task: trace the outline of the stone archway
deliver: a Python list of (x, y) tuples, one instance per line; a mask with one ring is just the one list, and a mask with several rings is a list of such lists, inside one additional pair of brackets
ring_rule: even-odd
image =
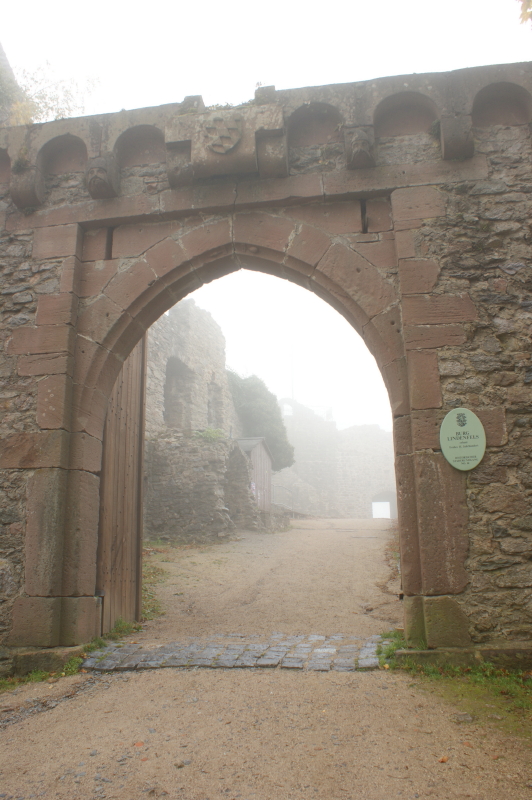
[[(505, 151), (508, 136), (522, 161), (519, 181), (531, 171), (527, 123), (532, 72), (503, 67), (467, 71), (460, 76), (412, 76), (408, 93), (394, 78), (356, 86), (367, 98), (357, 117), (351, 102), (353, 87), (330, 87), (284, 93), (258, 90), (257, 104), (230, 112), (204, 111), (197, 97), (164, 109), (148, 109), (108, 120), (51, 122), (35, 131), (2, 131), (0, 149), (16, 165), (9, 188), (12, 202), (4, 225), (8, 306), (28, 311), (6, 317), (4, 368), (17, 397), (0, 448), (0, 470), (9, 507), (7, 536), (22, 536), (4, 568), (8, 590), (3, 623), (8, 643), (46, 646), (84, 641), (98, 630), (98, 607), (94, 597), (101, 441), (109, 394), (125, 359), (155, 319), (199, 285), (246, 265), (297, 282), (319, 295), (347, 318), (374, 354), (389, 392), (393, 415), (407, 634), (434, 647), (480, 643), (491, 638), (519, 641), (519, 609), (526, 601), (526, 551), (515, 547), (527, 536), (526, 471), (508, 472), (523, 463), (523, 445), (506, 433), (529, 403), (525, 328), (513, 309), (517, 302), (526, 314), (529, 303), (521, 258), (528, 245), (515, 237), (519, 225), (496, 225), (514, 212), (499, 209), (506, 191), (515, 204), (515, 187), (503, 185), (499, 163), (482, 152)], [(455, 471), (439, 452), (438, 423), (461, 395), (473, 401), (488, 433), (488, 459), (474, 476)], [(85, 180), (67, 203), (56, 173), (62, 163), (71, 185), (87, 152)], [(513, 80), (520, 87), (505, 94), (495, 123), (478, 110), (494, 84), (499, 99)], [(492, 601), (504, 605), (506, 622), (499, 627), (488, 619)], [(233, 145), (228, 149), (202, 133), (226, 129)], [(500, 136), (501, 115), (508, 113), (508, 134)], [(509, 376), (499, 383), (486, 377), (497, 371)], [(490, 253), (504, 241), (504, 248), (492, 264)], [(478, 128), (471, 129), (471, 110), (477, 108)], [(439, 121), (441, 149), (431, 128)], [(488, 227), (493, 243), (486, 249)]]

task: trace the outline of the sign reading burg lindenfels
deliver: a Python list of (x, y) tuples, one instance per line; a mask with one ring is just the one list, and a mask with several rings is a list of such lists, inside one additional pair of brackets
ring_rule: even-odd
[(440, 443), (443, 454), (449, 463), (456, 468), (463, 471), (475, 468), (483, 458), (486, 446), (486, 438), (484, 428), (479, 418), (471, 410), (464, 408), (458, 408), (448, 413), (441, 424), (440, 433)]

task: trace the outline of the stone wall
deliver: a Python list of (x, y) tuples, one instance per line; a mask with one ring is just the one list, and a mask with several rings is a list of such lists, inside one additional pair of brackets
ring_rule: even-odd
[(225, 363), (225, 341), (220, 328), (209, 312), (197, 307), (194, 300), (183, 300), (151, 326), (148, 335), (147, 375), (146, 384), (146, 435), (150, 437), (169, 427), (185, 431), (202, 430), (208, 428), (219, 429), (229, 437), (238, 438), (241, 434), (241, 425), (235, 410), (227, 381)]
[[(317, 293), (343, 314), (364, 338), (384, 376), (393, 413), (407, 632), (420, 631), (432, 646), (529, 641), (531, 632), (532, 484), (531, 240), (532, 196), (532, 64), (509, 64), (434, 74), (399, 76), (337, 86), (278, 91), (260, 86), (253, 101), (236, 109), (205, 109), (200, 97), (161, 107), (0, 130), (0, 412), (0, 472), (2, 586), (1, 635), (12, 643), (49, 644), (86, 640), (97, 629), (96, 581), (101, 444), (108, 399), (123, 361), (155, 319), (203, 283), (246, 265), (292, 280)], [(451, 468), (440, 451), (438, 429), (445, 414), (461, 405), (474, 409), (486, 428), (488, 447), (482, 464), (467, 475)]]
[(276, 501), (294, 508), (298, 512), (319, 516), (349, 518), (372, 518), (372, 499), (384, 492), (395, 493), (394, 459), (392, 435), (375, 425), (354, 426), (346, 430), (338, 431), (334, 422), (323, 418), (301, 404), (287, 399), (280, 401), (285, 414), (284, 419), (290, 442), (295, 447), (295, 465), (274, 475), (275, 495)]
[(258, 512), (254, 509), (248, 488), (249, 476), (246, 458), (236, 443), (230, 440), (208, 441), (197, 435), (186, 435), (180, 431), (169, 430), (164, 434), (146, 441), (144, 529), (145, 538), (184, 543), (203, 543), (227, 536), (238, 527), (257, 527)]
[(193, 300), (185, 300), (175, 306), (152, 326), (148, 333), (146, 392), (146, 428), (144, 506), (144, 537), (150, 539), (159, 538), (183, 543), (211, 541), (229, 534), (237, 527), (257, 527), (260, 518), (250, 492), (250, 464), (234, 439), (242, 432), (230, 393), (225, 368), (225, 341), (220, 328), (209, 313), (196, 306)]

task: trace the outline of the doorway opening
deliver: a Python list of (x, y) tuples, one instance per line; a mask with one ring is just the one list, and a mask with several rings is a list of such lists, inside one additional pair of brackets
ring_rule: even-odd
[[(328, 536), (325, 551), (343, 536), (343, 558), (364, 539), (375, 543), (387, 533), (384, 524), (371, 529), (371, 535), (360, 535), (374, 517), (372, 501), (385, 472), (393, 476), (393, 451), (389, 402), (378, 369), (365, 344), (346, 321), (318, 297), (293, 284), (253, 271), (241, 270), (190, 295), (153, 325), (147, 337), (145, 476), (140, 496), (145, 508), (142, 523), (144, 534), (157, 549), (177, 546), (210, 547), (213, 542), (229, 546), (240, 530), (265, 531), (289, 525), (313, 543)], [(265, 431), (245, 429), (225, 368), (245, 382), (255, 374), (274, 390), (280, 418), (295, 449), (295, 463), (259, 480), (258, 474), (268, 472), (251, 453), (261, 451), (263, 465), (272, 456)], [(210, 592), (203, 611), (196, 594), (187, 605), (187, 589), (177, 580), (165, 590), (183, 620), (221, 605)], [(362, 596), (342, 601), (354, 613), (364, 613)], [(245, 590), (254, 596), (246, 605), (259, 607), (266, 600), (249, 585)], [(309, 614), (315, 607), (315, 598), (305, 592)], [(364, 520), (363, 526), (353, 527), (353, 519)], [(296, 525), (287, 522), (289, 517), (301, 521)], [(112, 625), (112, 614), (106, 615), (107, 625)], [(240, 330), (232, 323), (240, 317)], [(259, 538), (245, 547), (258, 546)], [(316, 557), (323, 564), (324, 554)]]

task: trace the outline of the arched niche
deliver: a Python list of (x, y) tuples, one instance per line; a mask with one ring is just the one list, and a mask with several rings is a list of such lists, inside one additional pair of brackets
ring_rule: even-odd
[(475, 127), (488, 127), (494, 125), (502, 125), (511, 126), (528, 124), (532, 118), (532, 98), (529, 92), (522, 87), (511, 83), (503, 82), (489, 85), (480, 90), (475, 97), (472, 110), (472, 122)]
[(0, 149), (0, 184), (8, 184), (10, 180), (11, 174), (11, 165), (9, 156), (7, 150), (3, 149)]
[(432, 125), (438, 118), (438, 112), (435, 104), (430, 98), (417, 92), (408, 91), (395, 94), (383, 99), (375, 110), (374, 115), (375, 137), (389, 137), (425, 133), (429, 133)]
[(300, 147), (332, 143), (341, 141), (341, 128), (343, 120), (338, 110), (329, 104), (321, 103), (308, 103), (294, 111), (288, 122), (288, 143), (290, 147)]
[(66, 134), (54, 138), (47, 142), (41, 149), (39, 153), (38, 159), (42, 173), (46, 176), (53, 175), (60, 175), (70, 173), (84, 172), (88, 158), (86, 146), (82, 139), (71, 134)]
[(118, 139), (115, 146), (115, 151), (120, 168), (126, 168), (164, 162), (166, 161), (166, 150), (163, 132), (155, 126), (149, 125), (140, 125), (127, 129)]

